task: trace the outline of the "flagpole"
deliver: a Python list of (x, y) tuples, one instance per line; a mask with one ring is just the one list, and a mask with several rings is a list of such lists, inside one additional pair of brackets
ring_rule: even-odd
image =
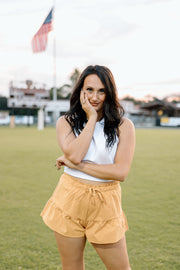
[[(53, 101), (56, 101), (57, 100), (57, 96), (56, 81), (56, 44), (55, 29), (55, 18), (54, 20), (54, 33), (53, 48), (53, 59), (54, 65), (53, 80)], [(54, 0), (54, 12), (55, 14), (55, 6), (56, 2), (55, 4), (56, 1)], [(54, 14), (52, 15), (54, 16)]]
[[(33, 37), (32, 41), (31, 45), (32, 44), (33, 53), (36, 53), (41, 52), (45, 50), (47, 45), (47, 37), (48, 33), (52, 30), (52, 22), (54, 14), (55, 4), (55, 0), (54, 1), (54, 8), (52, 7), (46, 18), (41, 26), (37, 32)], [(54, 32), (53, 49), (53, 60), (54, 64), (53, 73), (53, 101), (55, 101), (57, 100), (56, 81), (56, 45), (55, 34)], [(56, 109), (54, 105), (54, 121), (56, 124), (56, 118), (57, 120), (56, 113)], [(38, 116), (40, 123), (42, 123), (42, 121), (41, 112)]]
[[(58, 117), (56, 109), (56, 107), (55, 103), (57, 99), (57, 95), (56, 78), (56, 44), (55, 27), (55, 18), (54, 19), (54, 31), (53, 48), (53, 93), (54, 109), (53, 118), (54, 125), (56, 125), (57, 117)], [(56, 1), (54, 0), (54, 12), (53, 17), (55, 17), (54, 14), (55, 14), (55, 7)]]
[(56, 80), (56, 40), (54, 36), (53, 47), (53, 59), (54, 65), (53, 80), (53, 101), (56, 101), (57, 99), (57, 95)]

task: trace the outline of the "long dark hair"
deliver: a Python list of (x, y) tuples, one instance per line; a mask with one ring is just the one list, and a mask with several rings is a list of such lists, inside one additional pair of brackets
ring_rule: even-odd
[(72, 128), (73, 132), (79, 134), (82, 130), (87, 120), (86, 114), (82, 108), (80, 101), (80, 92), (83, 87), (85, 78), (89, 75), (96, 74), (100, 79), (105, 88), (106, 97), (104, 102), (103, 109), (104, 127), (104, 131), (106, 138), (106, 143), (107, 147), (111, 146), (115, 143), (116, 139), (116, 135), (119, 135), (119, 127), (122, 123), (122, 119), (124, 114), (124, 109), (119, 103), (117, 94), (117, 90), (114, 78), (111, 72), (107, 67), (103, 66), (96, 65), (94, 66), (90, 65), (82, 72), (74, 88), (70, 98), (70, 107), (69, 111), (65, 114), (65, 118)]

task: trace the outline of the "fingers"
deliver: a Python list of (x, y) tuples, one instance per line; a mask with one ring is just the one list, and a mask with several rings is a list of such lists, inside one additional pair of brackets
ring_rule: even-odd
[(57, 168), (57, 170), (60, 170), (61, 168), (62, 167), (56, 164), (55, 165)]
[(65, 163), (57, 159), (56, 162), (55, 166), (57, 167), (57, 170), (60, 170), (62, 165), (63, 167), (65, 164)]
[(81, 89), (80, 99), (81, 103), (81, 104), (85, 104), (87, 102), (88, 104), (88, 96), (86, 90)]
[(89, 118), (92, 114), (94, 115), (95, 114), (97, 115), (96, 111), (90, 103), (88, 99), (88, 92), (87, 94), (86, 90), (81, 89), (80, 98), (80, 100), (82, 108), (86, 114), (88, 120)]
[(55, 165), (57, 168), (57, 170), (60, 170), (61, 168), (61, 164), (57, 163), (59, 164), (56, 163)]
[(85, 104), (87, 97), (86, 92), (82, 89), (81, 88), (80, 99), (82, 105)]

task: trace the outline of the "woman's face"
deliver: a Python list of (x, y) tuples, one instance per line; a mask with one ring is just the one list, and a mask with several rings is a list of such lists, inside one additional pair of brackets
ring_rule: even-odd
[(98, 114), (101, 113), (102, 113), (103, 109), (104, 101), (106, 97), (105, 88), (100, 79), (96, 74), (92, 74), (90, 75), (89, 75), (85, 78), (83, 86), (83, 90), (87, 93), (87, 96), (88, 100)]

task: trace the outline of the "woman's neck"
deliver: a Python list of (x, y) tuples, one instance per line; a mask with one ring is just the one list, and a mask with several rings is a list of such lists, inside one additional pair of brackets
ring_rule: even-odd
[(97, 122), (99, 122), (103, 117), (103, 112), (99, 112), (97, 116)]

